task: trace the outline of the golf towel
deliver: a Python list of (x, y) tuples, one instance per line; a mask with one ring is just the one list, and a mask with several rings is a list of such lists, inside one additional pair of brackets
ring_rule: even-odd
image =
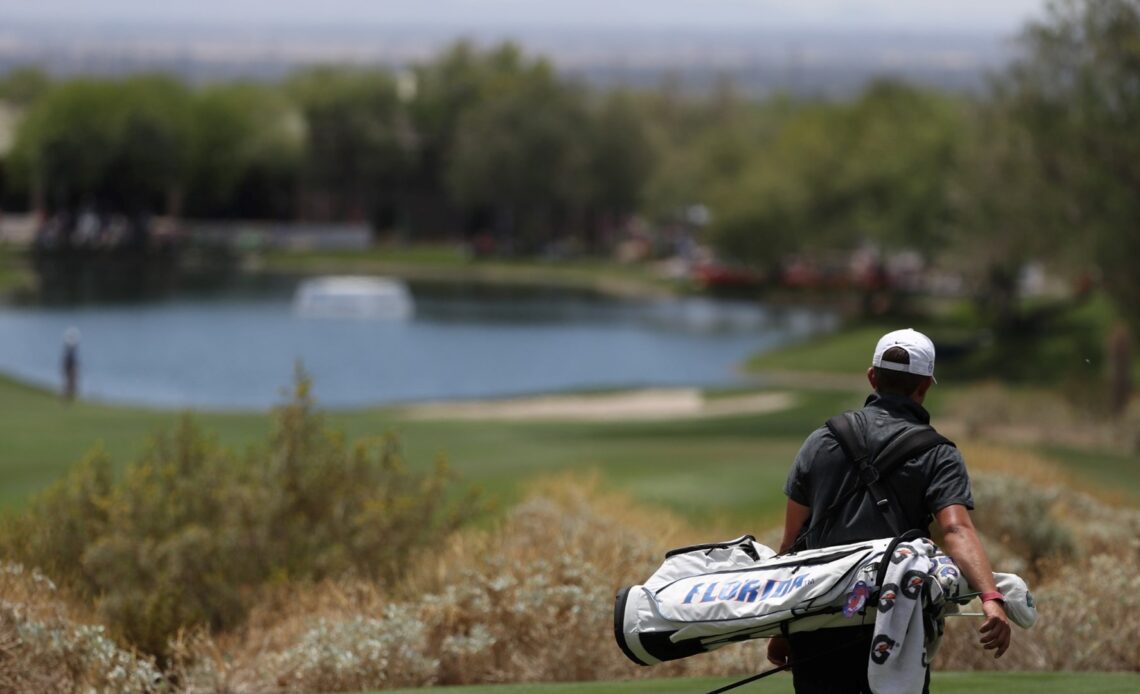
[[(878, 637), (868, 667), (872, 682), (880, 682), (878, 691), (911, 691), (906, 683), (925, 677), (924, 666), (935, 654), (946, 615), (956, 613), (971, 591), (955, 563), (928, 541), (887, 538), (780, 555), (746, 535), (733, 540), (679, 548), (668, 553), (664, 562), (643, 584), (621, 587), (614, 599), (614, 633), (619, 648), (635, 664), (646, 666), (708, 652), (732, 643), (785, 634), (874, 623)], [(1024, 582), (1011, 574), (994, 574), (1004, 595), (1011, 621), (1027, 629), (1036, 619), (1035, 604)]]
[(936, 563), (934, 559), (936, 548), (929, 540), (919, 539), (897, 545), (891, 555), (880, 591), (868, 665), (868, 681), (874, 694), (911, 694), (922, 691), (926, 675), (927, 660), (926, 637), (923, 624), (922, 602), (925, 584), (931, 579)]

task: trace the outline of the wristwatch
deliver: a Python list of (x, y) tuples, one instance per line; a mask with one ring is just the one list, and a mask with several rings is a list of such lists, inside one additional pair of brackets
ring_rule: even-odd
[(995, 600), (1004, 602), (1005, 596), (1001, 592), (995, 591), (989, 591), (980, 593), (980, 598), (983, 603), (986, 602)]

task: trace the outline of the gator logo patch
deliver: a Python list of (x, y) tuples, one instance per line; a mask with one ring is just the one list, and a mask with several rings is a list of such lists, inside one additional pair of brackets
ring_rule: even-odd
[(870, 594), (870, 588), (865, 582), (860, 580), (856, 584), (851, 592), (847, 596), (843, 610), (844, 617), (849, 618), (859, 611), (863, 608)]
[(884, 634), (879, 634), (874, 637), (871, 646), (870, 655), (871, 661), (878, 665), (883, 665), (888, 659), (892, 650), (898, 643)]

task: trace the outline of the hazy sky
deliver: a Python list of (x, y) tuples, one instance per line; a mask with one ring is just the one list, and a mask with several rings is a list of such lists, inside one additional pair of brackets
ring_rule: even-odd
[(795, 26), (829, 28), (883, 28), (913, 30), (954, 29), (1006, 33), (1015, 31), (1028, 17), (1040, 15), (1044, 0), (769, 0), (531, 0), (192, 0), (0, 0), (0, 22), (22, 20), (62, 20), (79, 23), (162, 22), (214, 22), (245, 24), (292, 24), (318, 22), (336, 24), (386, 24), (409, 23), (473, 27), (574, 24), (579, 25), (742, 27), (774, 27)]

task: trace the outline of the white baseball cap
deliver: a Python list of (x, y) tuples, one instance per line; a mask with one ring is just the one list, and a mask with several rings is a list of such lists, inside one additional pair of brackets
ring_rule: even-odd
[[(934, 373), (935, 351), (933, 342), (924, 334), (909, 328), (890, 332), (881, 337), (876, 347), (871, 366), (880, 368), (933, 377)], [(899, 347), (905, 349), (909, 356), (909, 363), (906, 364), (883, 360), (883, 354), (892, 347)]]

